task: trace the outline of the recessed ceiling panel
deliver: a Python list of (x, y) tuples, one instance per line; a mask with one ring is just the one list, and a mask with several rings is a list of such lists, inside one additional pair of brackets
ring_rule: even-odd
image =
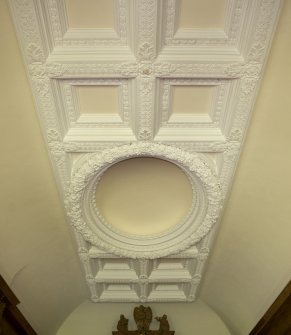
[(265, 64), (281, 6), (282, 0), (141, 0), (87, 1), (65, 0), (9, 0), (37, 108), (61, 195), (64, 202), (70, 223), (74, 229), (92, 300), (96, 302), (109, 301), (194, 301), (208, 255), (231, 184)]
[(99, 85), (98, 86), (92, 85), (89, 86), (84, 85), (80, 86), (76, 86), (78, 97), (79, 97), (80, 111), (81, 114), (119, 114), (119, 94), (118, 87), (114, 86), (106, 85), (107, 86)]
[(222, 29), (224, 28), (226, 12), (226, 3), (232, 0), (180, 0), (180, 10), (178, 22), (178, 28), (210, 28), (208, 29), (218, 28)]
[[(233, 108), (231, 96), (236, 88), (238, 83), (237, 80), (214, 79), (179, 79), (162, 79), (159, 86), (159, 110), (161, 111), (157, 116), (158, 128), (156, 136), (156, 140), (161, 140), (167, 138), (175, 138), (181, 140), (192, 141), (203, 136), (204, 139), (214, 140), (214, 138), (221, 140), (228, 133), (231, 120), (231, 111)], [(181, 130), (178, 133), (177, 128)]]
[(206, 86), (182, 85), (178, 86), (174, 85), (172, 88), (172, 114), (209, 114), (210, 109), (214, 92), (213, 87)]
[(84, 0), (86, 1), (78, 0), (65, 0), (68, 23), (69, 28), (114, 28), (114, 0)]

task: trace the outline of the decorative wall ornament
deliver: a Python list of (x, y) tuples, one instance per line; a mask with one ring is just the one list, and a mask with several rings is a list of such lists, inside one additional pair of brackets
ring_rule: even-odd
[[(8, 0), (10, 6), (45, 138), (47, 143), (58, 186), (65, 202), (70, 221), (74, 229), (92, 301), (96, 302), (111, 301), (191, 301), (195, 300), (204, 265), (210, 251), (220, 217), (220, 209), (229, 191), (243, 141), (281, 7), (282, 0), (227, 0), (224, 27), (217, 29), (182, 29), (178, 23), (179, 6), (183, 3), (177, 0), (142, 0), (138, 1), (114, 0), (114, 28), (73, 29), (68, 25), (65, 1)], [(95, 205), (94, 191), (104, 171), (119, 160), (143, 156), (149, 156), (171, 161), (182, 169), (189, 178), (196, 198), (186, 219), (159, 236), (149, 236), (145, 238), (147, 246), (140, 243), (139, 237), (126, 235), (108, 224), (101, 216)], [(103, 84), (118, 83), (120, 90), (119, 113), (121, 120), (96, 118), (79, 119), (73, 88), (76, 83)], [(198, 85), (211, 84), (218, 86), (210, 108), (203, 119), (195, 116), (169, 119), (172, 108), (171, 84), (178, 85)], [(121, 269), (118, 273), (114, 266), (117, 262)]]
[(139, 59), (142, 61), (152, 61), (154, 57), (154, 49), (152, 45), (150, 43), (146, 42), (139, 46), (138, 55)]
[[(198, 154), (190, 154), (177, 148), (160, 144), (142, 142), (107, 150), (99, 154), (89, 154), (77, 162), (72, 174), (70, 191), (67, 200), (68, 213), (75, 229), (90, 243), (110, 253), (125, 257), (138, 258), (154, 258), (166, 256), (183, 251), (201, 240), (210, 230), (215, 223), (220, 212), (222, 200), (221, 188), (217, 178), (207, 160)], [(185, 171), (191, 181), (193, 192), (193, 199), (192, 207), (186, 219), (164, 233), (146, 236), (137, 236), (119, 231), (105, 221), (94, 207), (95, 201), (94, 195), (97, 184), (105, 170), (117, 162), (134, 157), (154, 157), (167, 160), (175, 164)]]
[(132, 334), (147, 335), (174, 335), (175, 331), (170, 331), (170, 326), (167, 317), (165, 314), (161, 317), (154, 317), (159, 323), (159, 330), (150, 330), (150, 326), (152, 322), (153, 317), (151, 308), (147, 306), (140, 305), (139, 307), (135, 307), (133, 313), (134, 319), (138, 330), (128, 330), (128, 319), (121, 313), (120, 318), (117, 324), (117, 331), (112, 332), (113, 335), (128, 335)]

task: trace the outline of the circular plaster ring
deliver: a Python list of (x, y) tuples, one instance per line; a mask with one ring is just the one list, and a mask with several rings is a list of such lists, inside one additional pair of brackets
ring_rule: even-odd
[[(211, 165), (203, 155), (195, 153), (191, 154), (175, 147), (159, 144), (141, 142), (108, 149), (100, 153), (87, 154), (77, 161), (72, 174), (71, 185), (67, 198), (68, 214), (74, 227), (83, 237), (88, 242), (110, 253), (124, 257), (153, 259), (179, 253), (201, 240), (210, 230), (216, 221), (220, 212), (222, 201), (222, 194), (220, 184), (217, 177), (212, 169)], [(103, 219), (96, 208), (95, 196), (96, 186), (105, 171), (114, 164), (124, 160), (138, 157), (152, 157), (166, 160), (177, 165), (186, 173), (192, 185), (193, 193), (193, 201), (191, 209), (186, 218), (173, 227), (161, 233), (150, 235), (132, 235), (118, 230)]]

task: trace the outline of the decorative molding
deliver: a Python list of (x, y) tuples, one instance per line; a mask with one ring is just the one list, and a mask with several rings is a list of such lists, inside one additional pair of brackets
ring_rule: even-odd
[(156, 39), (157, 15), (157, 2), (154, 0), (140, 0), (138, 4), (138, 15), (139, 19), (138, 24), (138, 41), (137, 58), (141, 61), (152, 61), (155, 59), (156, 53), (155, 43)]
[[(111, 254), (92, 246), (88, 249), (84, 247), (79, 248), (80, 257), (84, 265), (86, 276), (86, 280), (91, 292), (93, 301), (132, 301), (134, 296), (134, 301), (193, 301), (195, 293), (201, 280), (201, 266), (205, 261), (207, 257), (199, 257), (208, 251), (207, 247), (209, 238), (204, 238), (203, 246), (200, 252), (195, 246), (178, 254), (159, 259), (147, 259), (141, 258), (137, 259), (125, 258)], [(165, 296), (165, 290), (171, 295), (170, 299)], [(85, 242), (81, 237), (79, 241), (82, 246)], [(126, 292), (122, 292), (126, 286)], [(111, 290), (115, 291), (114, 295)]]
[[(71, 180), (71, 187), (66, 201), (68, 214), (75, 229), (82, 234), (83, 238), (94, 245), (109, 252), (123, 257), (140, 258), (152, 258), (162, 257), (185, 250), (196, 243), (207, 234), (215, 223), (220, 212), (222, 199), (219, 182), (207, 160), (197, 154), (190, 154), (174, 147), (150, 143), (138, 143), (111, 149), (98, 154), (83, 156), (75, 165)], [(178, 224), (167, 232), (155, 235), (145, 236), (130, 235), (120, 231), (107, 223), (99, 214), (95, 206), (95, 192), (96, 184), (104, 171), (115, 163), (126, 158), (149, 156), (169, 160), (184, 170), (190, 178), (194, 192), (192, 208), (185, 221)]]
[(258, 79), (258, 78), (260, 74), (262, 65), (258, 63), (254, 62), (249, 62), (251, 63), (243, 63), (239, 64), (233, 63), (235, 64), (231, 64), (225, 69), (225, 73), (228, 77), (235, 78), (239, 78), (243, 77), (248, 78)]
[[(174, 63), (170, 73), (170, 78), (213, 78), (217, 79), (220, 78), (224, 79), (240, 78), (243, 74), (243, 73), (231, 71), (232, 67), (238, 68), (236, 67), (242, 63), (234, 63), (233, 65), (228, 63), (223, 64), (219, 63), (211, 62), (203, 62), (195, 64), (195, 63), (190, 62), (180, 63), (179, 61)], [(161, 75), (161, 77), (168, 76), (169, 73), (164, 75)]]
[(166, 20), (164, 31), (164, 45), (199, 45), (216, 46), (214, 45), (232, 46), (236, 45), (238, 41), (241, 26), (246, 13), (247, 5), (245, 0), (227, 0), (225, 11), (226, 14), (224, 28), (222, 29), (213, 29), (207, 28), (203, 29), (199, 28), (177, 28), (178, 22), (178, 16), (175, 14), (180, 12), (177, 8), (181, 6), (181, 2), (178, 0), (165, 0), (164, 9)]
[(130, 18), (130, 14), (131, 10), (130, 5), (126, 0), (114, 0), (115, 18), (114, 27), (106, 29), (98, 28), (86, 28), (88, 29), (70, 28), (68, 25), (65, 0), (50, 0), (43, 3), (42, 13), (43, 13), (47, 22), (51, 39), (50, 43), (55, 47), (86, 47), (122, 45), (128, 45), (128, 29)]
[(153, 45), (152, 45), (148, 42), (144, 42), (139, 46), (138, 53), (138, 59), (141, 61), (152, 61), (154, 58), (154, 49)]
[[(95, 128), (108, 126), (111, 124), (119, 123), (129, 127), (131, 115), (131, 103), (129, 95), (130, 93), (130, 82), (126, 79), (118, 79), (111, 78), (107, 79), (72, 79), (60, 80), (56, 82), (55, 93), (60, 96), (60, 101), (65, 102), (58, 109), (63, 113), (68, 125), (67, 132), (70, 127), (78, 126), (79, 127), (95, 127)], [(119, 109), (116, 114), (107, 116), (107, 117), (99, 113), (98, 114), (86, 116), (81, 114), (76, 86), (116, 86), (119, 90)]]
[(15, 24), (18, 32), (21, 32), (21, 36), (20, 41), (24, 56), (29, 64), (29, 61), (35, 57), (31, 57), (31, 52), (34, 53), (34, 49), (38, 49), (37, 53), (42, 55), (40, 60), (43, 60), (43, 47), (36, 14), (36, 9), (34, 5), (33, 0), (23, 0), (21, 1), (8, 1), (15, 19)]
[[(93, 301), (193, 301), (197, 294), (197, 290), (216, 229), (214, 222), (219, 220), (220, 207), (230, 189), (242, 142), (244, 138), (281, 6), (282, 0), (229, 0), (226, 10), (224, 31), (175, 29), (179, 0), (167, 0), (160, 2), (153, 0), (130, 1), (115, 0), (115, 29), (68, 29), (64, 1), (8, 0), (10, 5), (45, 138), (60, 191), (64, 197), (71, 224), (75, 227), (80, 255)], [(189, 216), (172, 229), (157, 237), (146, 237), (147, 245), (154, 246), (152, 253), (146, 247), (138, 248), (140, 237), (126, 236), (106, 223), (94, 206), (94, 191), (103, 172), (118, 160), (146, 155), (169, 160), (183, 169), (192, 184), (197, 200), (192, 206)], [(75, 98), (70, 86), (78, 83), (105, 84), (118, 83), (121, 89), (121, 123), (116, 119), (87, 118), (78, 120)], [(219, 86), (210, 121), (185, 118), (177, 122), (168, 122), (171, 99), (170, 88), (171, 84), (184, 85), (212, 83)], [(117, 277), (102, 281), (96, 277), (96, 269), (107, 261), (119, 259), (121, 264), (127, 258), (129, 268), (122, 268), (124, 276), (135, 271), (137, 279), (119, 282)], [(170, 261), (175, 258), (180, 261), (181, 271), (164, 271), (165, 279), (150, 277), (153, 267), (159, 272), (157, 259)], [(132, 249), (127, 241), (134, 241)], [(178, 228), (185, 227), (184, 235)], [(187, 272), (191, 274), (189, 278), (184, 276)], [(173, 238), (167, 241), (171, 233)], [(106, 274), (114, 272), (109, 269)]]
[[(159, 109), (161, 110), (159, 123), (161, 124), (161, 127), (172, 127), (173, 129), (190, 127), (191, 128), (199, 127), (200, 128), (213, 127), (226, 129), (227, 125), (222, 123), (221, 120), (226, 121), (225, 115), (227, 115), (230, 107), (226, 108), (226, 104), (229, 96), (229, 92), (233, 87), (235, 83), (230, 80), (222, 79), (184, 79), (176, 78), (174, 79), (167, 79), (161, 80), (159, 96), (160, 96), (160, 100)], [(204, 114), (200, 114), (174, 115), (172, 113), (172, 94), (171, 92), (172, 86), (205, 86), (212, 87), (215, 89), (208, 113)]]
[(137, 80), (138, 91), (140, 92), (139, 102), (138, 117), (138, 122), (136, 126), (138, 130), (138, 138), (140, 141), (145, 140), (152, 140), (154, 136), (154, 131), (153, 127), (154, 121), (154, 93), (155, 83), (154, 79), (144, 76), (140, 76)]
[(268, 41), (271, 37), (274, 32), (274, 23), (276, 23), (280, 9), (281, 1), (273, 0), (262, 0), (260, 3), (258, 19), (255, 23), (255, 27), (254, 34), (252, 37), (252, 42), (250, 47), (246, 58), (248, 62), (256, 62), (263, 63), (266, 52), (269, 45)]

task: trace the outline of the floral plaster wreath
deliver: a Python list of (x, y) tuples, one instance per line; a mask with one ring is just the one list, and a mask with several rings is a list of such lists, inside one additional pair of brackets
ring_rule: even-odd
[[(219, 216), (222, 202), (222, 194), (219, 181), (210, 164), (202, 154), (189, 153), (175, 147), (161, 144), (147, 143), (140, 142), (108, 149), (100, 153), (87, 154), (77, 161), (72, 174), (71, 184), (66, 201), (69, 216), (76, 231), (81, 234), (86, 241), (110, 253), (124, 257), (153, 259), (179, 253), (200, 241), (211, 229)], [(139, 157), (151, 157), (166, 160), (176, 165), (184, 171), (191, 182), (193, 193), (193, 199), (191, 208), (187, 216), (182, 222), (178, 222), (175, 226), (161, 233), (149, 235), (133, 235), (118, 230), (107, 222), (100, 214), (96, 207), (95, 196), (96, 187), (103, 173), (111, 166), (123, 160)]]

